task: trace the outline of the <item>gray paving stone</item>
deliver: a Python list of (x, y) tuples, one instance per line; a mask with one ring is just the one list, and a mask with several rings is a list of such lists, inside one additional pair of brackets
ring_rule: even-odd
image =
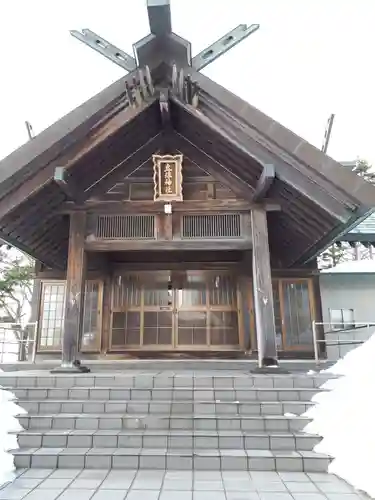
[(311, 481), (309, 475), (303, 472), (278, 472), (279, 475), (282, 480), (288, 483), (289, 482), (297, 483), (298, 482), (302, 482), (306, 483)]
[(11, 485), (7, 485), (4, 489), (0, 490), (0, 499), (3, 500), (20, 500), (26, 497), (26, 496), (31, 490), (32, 489), (19, 488), (15, 488)]
[(98, 488), (101, 484), (103, 481), (103, 479), (96, 479), (92, 478), (88, 479), (78, 477), (71, 483), (69, 488), (78, 489), (89, 489), (94, 490)]
[(232, 491), (247, 492), (256, 491), (256, 488), (254, 482), (250, 481), (250, 479), (245, 480), (243, 479), (232, 479), (228, 480), (224, 479), (224, 487), (227, 492)]
[(100, 489), (106, 490), (128, 490), (131, 486), (133, 479), (122, 478), (114, 479), (116, 478), (112, 478), (108, 479), (108, 478), (103, 481), (103, 482)]
[(32, 489), (38, 486), (45, 479), (41, 478), (34, 478), (22, 477), (18, 477), (11, 483), (13, 488), (28, 489)]
[(192, 490), (192, 478), (189, 482), (189, 480), (181, 479), (172, 479), (168, 480), (164, 480), (163, 487), (163, 491), (179, 491), (183, 490), (188, 491)]
[(51, 489), (47, 490), (42, 490), (38, 488), (29, 493), (25, 498), (27, 500), (56, 500), (57, 498), (61, 498), (60, 496), (63, 491), (64, 490), (53, 490)]
[(224, 485), (222, 480), (194, 480), (193, 487), (194, 490), (199, 491), (223, 491), (224, 489)]
[(58, 490), (58, 489), (62, 490), (69, 486), (75, 478), (56, 478), (50, 477), (42, 482), (39, 487), (39, 489), (51, 489)]
[(79, 475), (82, 471), (82, 469), (56, 469), (49, 475), (49, 479), (68, 479), (70, 478), (72, 480)]
[(136, 478), (132, 484), (132, 488), (136, 490), (160, 490), (162, 486), (163, 480), (162, 476), (160, 479), (149, 477), (151, 478)]
[(353, 493), (346, 494), (338, 493), (328, 493), (327, 496), (328, 500), (358, 500), (358, 495)]
[(216, 456), (194, 456), (193, 463), (195, 471), (196, 470), (220, 470), (221, 468), (221, 460), (220, 456), (214, 457)]
[(227, 492), (226, 493), (226, 499), (229, 500), (259, 500), (259, 496), (258, 493), (254, 492), (236, 491), (229, 491)]
[[(293, 496), (294, 500), (327, 500), (326, 496), (320, 493), (294, 493)], [(343, 496), (340, 500), (346, 500)], [(359, 500), (358, 498), (355, 500)]]
[(285, 493), (265, 492), (259, 492), (259, 494), (260, 500), (294, 500), (293, 496), (289, 493)]
[(335, 493), (342, 493), (344, 494), (353, 493), (353, 488), (344, 482), (340, 482), (316, 482), (314, 483), (318, 491), (319, 491), (326, 494)]
[(127, 494), (127, 491), (115, 490), (103, 489), (101, 489), (96, 492), (92, 498), (92, 500), (124, 500)]
[[(64, 455), (59, 455), (58, 458), (58, 467), (61, 468), (71, 468), (75, 469), (81, 467), (79, 468), (83, 468), (85, 464), (85, 455), (82, 455), (66, 454)], [(72, 448), (68, 450), (71, 452), (75, 448)]]
[(95, 493), (95, 490), (86, 490), (72, 489), (68, 489), (63, 492), (60, 497), (57, 498), (60, 500), (91, 500), (91, 499)]
[(289, 482), (285, 482), (285, 484), (290, 493), (319, 493), (319, 491), (315, 484), (311, 482), (291, 482), (287, 481)]
[(206, 491), (194, 491), (193, 494), (193, 500), (226, 500), (224, 491), (214, 491), (210, 492)]
[(180, 490), (172, 491), (164, 491), (166, 490), (162, 491), (160, 495), (159, 500), (177, 500), (175, 499), (182, 500), (192, 500), (192, 495), (193, 495), (192, 491), (178, 491)]
[(22, 475), (23, 478), (42, 478), (44, 479), (48, 477), (54, 472), (53, 469), (45, 469), (39, 468), (37, 469), (29, 469), (25, 471)]
[(286, 493), (290, 493), (287, 489), (284, 483), (280, 481), (265, 481), (267, 482), (262, 482), (256, 483), (255, 487), (258, 492), (265, 492), (263, 493), (269, 492)]
[(128, 494), (126, 498), (126, 500), (158, 500), (160, 491), (158, 490), (153, 491), (149, 490), (150, 491), (140, 490), (134, 490), (132, 489)]

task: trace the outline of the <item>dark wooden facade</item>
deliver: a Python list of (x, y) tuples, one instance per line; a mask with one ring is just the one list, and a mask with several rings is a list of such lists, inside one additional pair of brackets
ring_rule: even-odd
[[(312, 320), (320, 318), (320, 298), (317, 283), (316, 255), (369, 214), (375, 205), (375, 188), (256, 109), (193, 69), (178, 50), (171, 63), (169, 45), (185, 47), (185, 41), (165, 38), (163, 44), (154, 46), (140, 60), (140, 67), (81, 106), (0, 162), (0, 238), (31, 254), (39, 263), (36, 277), (40, 283), (38, 355), (63, 355), (63, 366), (68, 369), (82, 354), (96, 356), (121, 356), (154, 352), (242, 353), (259, 350), (262, 364), (275, 363), (277, 352), (312, 353)], [(152, 155), (183, 155), (183, 201), (172, 202), (172, 214), (165, 213), (164, 202), (155, 201)], [(151, 79), (143, 76), (151, 70)]]

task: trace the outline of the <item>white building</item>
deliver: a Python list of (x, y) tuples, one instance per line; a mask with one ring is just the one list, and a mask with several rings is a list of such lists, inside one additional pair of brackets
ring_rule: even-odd
[(336, 360), (350, 350), (359, 345), (348, 342), (367, 340), (375, 330), (375, 260), (360, 260), (341, 263), (332, 268), (321, 271), (320, 280), (323, 323), (327, 343), (341, 341), (342, 345), (327, 345), (327, 355), (328, 359)]

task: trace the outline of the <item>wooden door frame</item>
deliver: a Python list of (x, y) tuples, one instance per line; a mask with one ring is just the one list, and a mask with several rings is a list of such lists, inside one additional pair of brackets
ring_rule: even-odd
[[(215, 310), (226, 311), (237, 311), (238, 337), (239, 341), (238, 345), (218, 345), (212, 346), (210, 342), (210, 328), (209, 324), (207, 325), (206, 344), (194, 345), (178, 345), (178, 310), (176, 293), (173, 293), (172, 306), (172, 345), (167, 345), (151, 344), (147, 346), (143, 345), (144, 325), (144, 285), (142, 288), (140, 306), (136, 308), (114, 308), (113, 304), (114, 296), (114, 280), (119, 276), (146, 276), (155, 277), (156, 272), (158, 275), (172, 274), (177, 270), (160, 270), (152, 271), (132, 270), (128, 272), (118, 272), (112, 275), (111, 279), (110, 294), (109, 326), (108, 345), (108, 352), (129, 351), (199, 351), (203, 350), (210, 351), (237, 351), (242, 349), (243, 337), (243, 326), (241, 322), (242, 313), (239, 301), (239, 293), (238, 276), (230, 269), (225, 268), (213, 270), (184, 269), (183, 271), (188, 273), (206, 276), (220, 273), (233, 276), (235, 280), (235, 299), (237, 307), (227, 306), (209, 307), (208, 288), (208, 279), (205, 280), (206, 284), (206, 306), (201, 308), (201, 310), (207, 312), (209, 317), (210, 312)], [(140, 313), (140, 345), (128, 345), (112, 346), (113, 316), (113, 312), (122, 312), (134, 310)], [(199, 310), (198, 306), (187, 310)], [(155, 311), (159, 311), (160, 307), (155, 307)], [(145, 281), (141, 279), (141, 283)], [(183, 311), (188, 309), (180, 309)]]
[[(288, 346), (286, 340), (287, 336), (285, 318), (284, 296), (282, 287), (284, 282), (285, 283), (297, 284), (302, 282), (307, 283), (308, 289), (309, 306), (311, 322), (315, 319), (316, 315), (316, 311), (315, 298), (313, 286), (313, 279), (309, 277), (303, 277), (299, 278), (277, 278), (273, 279), (278, 283), (278, 288), (280, 307), (280, 312), (282, 332), (282, 343), (283, 347), (282, 351), (286, 352), (301, 351), (305, 351), (310, 350), (308, 345), (296, 345)], [(311, 350), (313, 352), (313, 339), (312, 337)]]
[[(282, 349), (279, 349), (280, 352), (306, 351), (310, 351), (309, 346), (287, 346), (286, 339), (285, 309), (284, 306), (284, 297), (282, 291), (282, 285), (284, 282), (291, 283), (306, 282), (308, 285), (309, 305), (311, 321), (316, 320), (316, 313), (317, 315), (314, 287), (314, 278), (310, 277), (290, 277), (286, 278), (278, 277), (272, 277), (272, 283), (276, 283), (279, 297), (281, 325), (282, 343)], [(253, 303), (253, 284), (252, 279), (249, 279), (249, 284), (248, 284), (250, 292), (248, 295), (248, 304), (251, 328), (250, 337), (251, 344), (250, 349), (252, 351), (256, 351), (256, 336), (255, 315)], [(313, 342), (310, 347), (313, 352)]]

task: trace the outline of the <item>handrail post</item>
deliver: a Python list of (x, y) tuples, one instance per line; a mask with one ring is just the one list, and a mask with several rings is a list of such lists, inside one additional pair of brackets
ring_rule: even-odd
[(37, 345), (37, 323), (34, 323), (34, 332), (33, 339), (32, 356), (32, 364), (35, 364), (36, 355)]
[(1, 343), (1, 350), (0, 363), (3, 363), (4, 361), (4, 347), (5, 343), (3, 340)]
[(316, 322), (314, 319), (312, 322), (313, 340), (314, 353), (315, 363), (317, 367), (319, 364), (319, 354), (317, 336), (316, 326)]

